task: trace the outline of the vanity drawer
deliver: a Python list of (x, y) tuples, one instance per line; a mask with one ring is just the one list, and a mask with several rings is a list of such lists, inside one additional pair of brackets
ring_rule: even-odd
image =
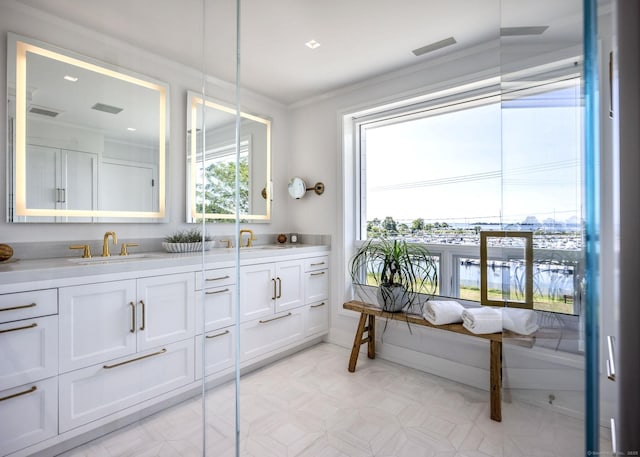
[(100, 364), (73, 371), (59, 376), (59, 408), (60, 434), (79, 426), (101, 418), (190, 383), (194, 382), (194, 338), (185, 340)]
[(303, 308), (297, 308), (284, 313), (263, 318), (259, 320), (241, 324), (241, 330), (240, 338), (242, 343), (241, 346), (240, 361), (243, 362), (253, 358), (279, 349), (290, 344), (295, 343), (303, 339), (304, 325), (303, 312)]
[(8, 390), (0, 391), (0, 439), (0, 455), (6, 455), (57, 435), (58, 429), (58, 403), (57, 378), (53, 377), (44, 380), (19, 386)]
[(329, 263), (328, 256), (320, 256), (322, 257), (317, 257), (305, 259), (304, 271), (307, 272), (325, 269), (329, 268)]
[(307, 306), (305, 317), (305, 331), (304, 336), (306, 338), (323, 334), (328, 332), (329, 326), (329, 301), (322, 301)]
[(224, 286), (234, 284), (236, 283), (236, 271), (235, 267), (228, 267), (230, 268), (209, 269), (205, 270), (204, 274), (200, 271), (196, 272), (196, 290), (200, 290), (204, 288), (208, 288)]
[(46, 289), (40, 290), (6, 294), (0, 295), (0, 323), (48, 315), (58, 314), (57, 289)]
[(205, 290), (201, 292), (196, 293), (196, 334), (201, 334), (204, 327), (204, 332), (206, 332), (233, 325), (235, 321), (236, 301), (236, 290), (234, 285), (229, 285)]
[(58, 371), (58, 315), (43, 317), (10, 323), (0, 324), (0, 383), (0, 390), (8, 389), (19, 385), (57, 375)]
[(327, 299), (329, 294), (329, 274), (327, 269), (318, 270), (307, 272), (305, 274), (305, 285), (304, 289), (305, 293), (305, 303), (312, 303)]
[(232, 326), (227, 328), (207, 333), (203, 336), (199, 334), (196, 338), (196, 355), (195, 359), (196, 365), (196, 379), (201, 379), (202, 375), (202, 367), (203, 361), (202, 352), (204, 349), (204, 368), (205, 376), (233, 367), (235, 363), (235, 327)]

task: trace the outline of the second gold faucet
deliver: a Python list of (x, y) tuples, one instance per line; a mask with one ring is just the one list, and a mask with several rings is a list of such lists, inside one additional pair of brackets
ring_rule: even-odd
[(109, 235), (110, 237), (111, 235), (113, 244), (116, 245), (118, 241), (116, 233), (112, 231), (108, 231), (104, 234), (103, 243), (103, 247), (102, 256), (104, 257), (108, 257), (112, 254), (110, 254), (109, 245)]
[(241, 248), (243, 245), (243, 233), (247, 233), (251, 235), (248, 237), (246, 247), (251, 247), (252, 245), (252, 241), (253, 241), (257, 240), (252, 230), (248, 229), (241, 229), (239, 233), (239, 244)]

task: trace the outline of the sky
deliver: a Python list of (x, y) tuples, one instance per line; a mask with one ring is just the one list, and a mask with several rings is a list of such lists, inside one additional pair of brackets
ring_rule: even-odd
[(556, 92), (562, 97), (538, 96), (522, 98), (509, 104), (495, 103), (404, 122), (368, 128), (365, 135), (366, 145), (367, 220), (392, 216), (396, 221), (422, 218), (426, 221), (487, 222), (519, 223), (531, 215), (542, 221), (553, 218), (558, 221), (580, 218), (581, 198), (581, 128), (580, 109), (575, 107), (576, 88)]

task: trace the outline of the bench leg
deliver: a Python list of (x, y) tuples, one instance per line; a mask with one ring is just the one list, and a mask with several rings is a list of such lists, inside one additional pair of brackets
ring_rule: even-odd
[(360, 347), (362, 343), (362, 337), (364, 332), (367, 319), (367, 315), (365, 313), (361, 313), (361, 314), (356, 332), (349, 362), (348, 371), (350, 372), (354, 372), (356, 367)]
[(490, 343), (490, 416), (492, 420), (500, 422), (502, 418), (501, 413), (501, 370), (502, 348), (502, 342), (492, 340)]
[(375, 315), (369, 315), (367, 331), (368, 335), (368, 358), (375, 359)]

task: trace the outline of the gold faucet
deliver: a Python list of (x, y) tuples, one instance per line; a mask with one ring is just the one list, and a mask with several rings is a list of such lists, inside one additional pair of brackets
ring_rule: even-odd
[(113, 244), (116, 245), (118, 241), (117, 242), (117, 237), (116, 233), (112, 231), (109, 231), (105, 233), (103, 241), (103, 247), (102, 256), (104, 257), (108, 257), (112, 254), (110, 254), (108, 241), (110, 235), (112, 238)]
[(246, 247), (251, 247), (252, 245), (252, 241), (256, 240), (256, 238), (252, 230), (248, 229), (241, 229), (239, 233), (240, 243), (241, 248), (242, 246), (242, 238), (243, 233), (249, 233), (250, 235), (247, 241)]

